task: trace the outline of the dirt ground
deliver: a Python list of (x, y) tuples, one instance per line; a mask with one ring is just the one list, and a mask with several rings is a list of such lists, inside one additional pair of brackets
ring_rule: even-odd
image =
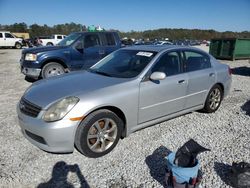
[(24, 80), (24, 75), (20, 73), (19, 61), (22, 50), (8, 49), (0, 49), (0, 141), (1, 145), (0, 154), (0, 187), (68, 187), (72, 186), (79, 187), (163, 187), (165, 163), (164, 158), (167, 152), (176, 150), (186, 139), (193, 138), (206, 147), (210, 148), (213, 151), (200, 155), (201, 169), (204, 174), (202, 183), (202, 187), (231, 187), (227, 182), (227, 173), (233, 161), (245, 161), (250, 162), (250, 66), (249, 60), (231, 61), (221, 61), (231, 66), (233, 73), (232, 77), (233, 81), (230, 95), (224, 100), (220, 108), (216, 113), (210, 114), (206, 114), (195, 112), (139, 131), (120, 141), (116, 147), (110, 154), (98, 159), (90, 159), (85, 157), (75, 150), (72, 154), (63, 155), (47, 153), (34, 146), (25, 139), (21, 133), (16, 114), (16, 105), (26, 88), (32, 84)]

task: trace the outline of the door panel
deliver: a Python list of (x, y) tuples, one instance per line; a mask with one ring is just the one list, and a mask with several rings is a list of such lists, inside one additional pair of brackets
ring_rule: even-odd
[(72, 70), (86, 69), (90, 67), (102, 58), (105, 53), (105, 49), (102, 45), (101, 47), (99, 35), (95, 34), (89, 34), (87, 35), (82, 37), (78, 39), (74, 46), (71, 50), (71, 62)]
[(90, 67), (100, 60), (101, 59), (102, 59), (104, 53), (105, 55), (105, 48), (100, 46), (96, 46), (98, 47), (90, 47), (86, 49), (84, 49), (83, 61), (84, 63), (82, 68), (85, 69)]
[(190, 108), (199, 105), (204, 104), (209, 89), (214, 85), (215, 81), (215, 76), (213, 68), (208, 68), (210, 69), (206, 69), (192, 72), (188, 73), (188, 83), (187, 95), (186, 108)]
[(4, 33), (0, 33), (0, 46), (5, 46), (5, 42)]
[(5, 33), (5, 46), (15, 46), (16, 38), (13, 37), (15, 36), (13, 36), (9, 33)]
[(186, 50), (184, 52), (185, 66), (185, 70), (188, 74), (188, 83), (187, 96), (186, 107), (184, 108), (190, 108), (196, 106), (201, 105), (205, 103), (206, 97), (207, 94), (209, 89), (214, 85), (215, 81), (215, 72), (211, 65), (210, 58), (206, 55), (201, 52)]
[(139, 123), (147, 122), (148, 121), (177, 112), (183, 110), (185, 103), (185, 97), (187, 88), (187, 84), (188, 77), (186, 73), (183, 74), (167, 77), (165, 79), (158, 82), (152, 81), (148, 81), (140, 83), (139, 116)]
[(105, 48), (102, 46), (100, 36), (99, 34), (87, 34), (84, 38), (84, 46), (83, 65), (83, 69), (86, 69), (90, 67), (100, 60), (105, 54)]

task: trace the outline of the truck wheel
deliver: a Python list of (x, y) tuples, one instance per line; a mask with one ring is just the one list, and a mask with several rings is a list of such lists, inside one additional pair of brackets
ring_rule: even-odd
[(123, 125), (123, 121), (113, 112), (105, 109), (103, 109), (94, 112), (87, 116), (80, 124), (77, 129), (75, 139), (75, 145), (78, 150), (84, 155), (88, 157), (95, 158), (105, 155), (111, 151), (116, 145), (120, 139)]
[(21, 44), (17, 42), (15, 45), (16, 50), (17, 49), (21, 49), (22, 47), (22, 45)]
[(45, 45), (47, 46), (53, 46), (53, 43), (50, 42)]
[(65, 70), (63, 66), (58, 63), (54, 62), (51, 62), (47, 64), (42, 68), (42, 72), (41, 75), (43, 79), (48, 78), (54, 76), (60, 75), (65, 73)]

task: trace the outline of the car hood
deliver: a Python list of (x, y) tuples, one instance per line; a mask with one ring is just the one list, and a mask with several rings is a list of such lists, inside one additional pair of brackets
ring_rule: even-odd
[(127, 79), (109, 77), (100, 75), (86, 71), (79, 71), (77, 72), (71, 73), (63, 75), (50, 78), (49, 79), (41, 80), (35, 83), (30, 87), (25, 92), (23, 97), (27, 100), (45, 109), (52, 103), (61, 99), (68, 96), (79, 96), (85, 94), (111, 86), (126, 82)]
[(23, 52), (24, 54), (29, 53), (37, 53), (49, 51), (63, 49), (68, 47), (65, 46), (47, 46), (43, 47), (40, 47), (30, 48), (23, 50)]

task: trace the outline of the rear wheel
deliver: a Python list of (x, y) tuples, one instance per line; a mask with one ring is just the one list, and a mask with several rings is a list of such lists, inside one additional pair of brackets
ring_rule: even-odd
[(213, 86), (209, 92), (209, 93), (206, 100), (205, 105), (203, 109), (204, 112), (211, 113), (216, 111), (219, 107), (222, 101), (223, 95), (222, 89), (221, 86), (217, 85)]
[(95, 158), (100, 157), (110, 152), (116, 145), (121, 137), (121, 133), (123, 125), (123, 121), (114, 113), (108, 110), (102, 109), (104, 110), (99, 110), (92, 113), (84, 119), (78, 127), (76, 132), (75, 141), (76, 148), (83, 154), (88, 157)]
[(47, 64), (42, 68), (42, 72), (41, 75), (43, 79), (48, 78), (54, 76), (60, 75), (65, 73), (65, 71), (64, 67), (60, 64), (55, 62), (52, 62)]
[(21, 49), (22, 47), (22, 45), (21, 44), (17, 42), (15, 45), (16, 50), (17, 49)]

